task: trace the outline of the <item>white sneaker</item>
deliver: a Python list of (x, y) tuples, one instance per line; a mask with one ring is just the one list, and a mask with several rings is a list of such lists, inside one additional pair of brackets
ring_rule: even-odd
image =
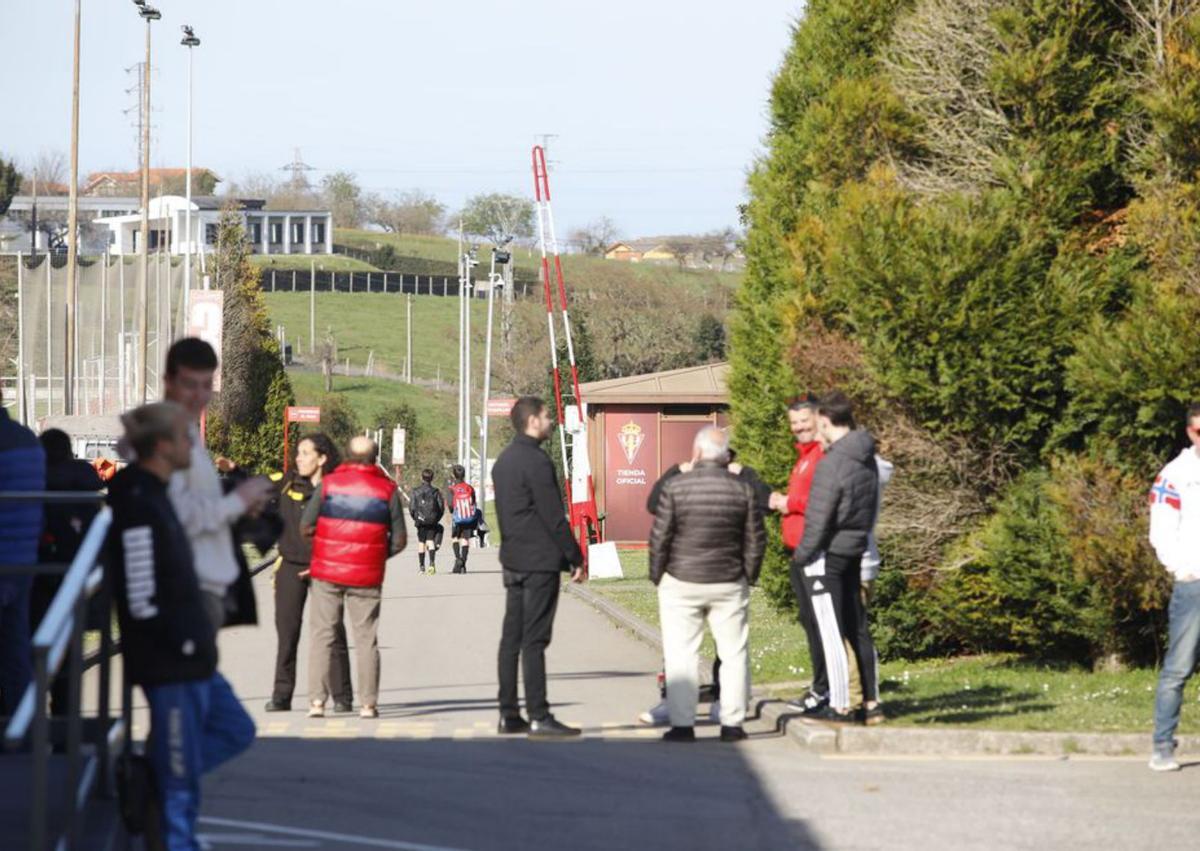
[(669, 715), (668, 706), (666, 700), (662, 700), (652, 708), (643, 712), (637, 717), (640, 724), (655, 727), (669, 726)]
[(1174, 749), (1170, 747), (1156, 747), (1149, 762), (1149, 768), (1154, 771), (1161, 772), (1180, 771), (1181, 767), (1174, 755)]
[(325, 716), (325, 709), (323, 703), (311, 702), (308, 712), (308, 718), (321, 718)]
[(714, 723), (720, 723), (720, 719), (721, 707), (719, 701), (713, 701), (710, 707), (709, 716), (710, 720)]

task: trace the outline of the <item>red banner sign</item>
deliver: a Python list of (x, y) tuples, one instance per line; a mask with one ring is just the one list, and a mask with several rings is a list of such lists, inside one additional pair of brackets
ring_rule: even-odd
[(487, 416), (492, 417), (508, 417), (517, 400), (514, 398), (490, 398), (487, 403)]
[(320, 417), (321, 410), (319, 406), (286, 406), (286, 422), (315, 423), (319, 424), (321, 420)]

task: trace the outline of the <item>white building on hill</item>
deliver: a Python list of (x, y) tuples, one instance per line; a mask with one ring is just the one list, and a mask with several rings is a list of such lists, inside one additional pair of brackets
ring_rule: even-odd
[[(266, 255), (285, 254), (331, 254), (333, 246), (333, 223), (330, 211), (266, 211), (262, 200), (237, 200), (236, 204), (248, 241), (254, 253)], [(149, 202), (149, 250), (156, 251), (162, 249), (178, 255), (184, 254), (187, 248), (186, 221), (186, 197), (169, 195), (153, 199)], [(191, 217), (193, 253), (215, 251), (221, 210), (230, 200), (214, 196), (197, 197), (193, 196)], [(110, 252), (117, 255), (136, 254), (140, 247), (141, 209), (134, 212), (95, 219), (96, 226), (107, 226), (111, 232)]]

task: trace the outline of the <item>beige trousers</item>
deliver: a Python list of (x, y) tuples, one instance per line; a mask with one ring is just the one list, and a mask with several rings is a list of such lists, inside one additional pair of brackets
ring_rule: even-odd
[(309, 615), (310, 619), (309, 692), (310, 702), (324, 704), (328, 696), (328, 685), (336, 625), (342, 623), (344, 610), (349, 614), (352, 639), (354, 646), (358, 679), (358, 691), (363, 706), (376, 706), (378, 701), (380, 670), (380, 657), (377, 634), (381, 603), (381, 587), (357, 587), (340, 585), (314, 579), (311, 586)]
[(694, 583), (680, 581), (668, 573), (663, 576), (658, 589), (666, 678), (667, 700), (671, 726), (689, 727), (694, 725), (699, 689), (698, 668), (705, 621), (711, 629), (722, 664), (720, 669), (721, 709), (720, 717), (722, 726), (741, 726), (745, 720), (749, 687), (749, 586), (744, 580), (727, 583)]

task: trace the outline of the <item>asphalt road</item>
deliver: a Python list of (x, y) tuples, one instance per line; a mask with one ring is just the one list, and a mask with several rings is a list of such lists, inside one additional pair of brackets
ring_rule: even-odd
[(381, 629), (383, 668), (379, 720), (362, 721), (356, 716), (304, 717), (306, 653), (302, 650), (296, 710), (288, 714), (261, 712), (270, 691), (275, 651), (269, 576), (258, 577), (261, 627), (226, 630), (222, 636), (222, 668), (259, 723), (260, 739), (248, 753), (206, 780), (202, 827), (209, 848), (574, 849), (980, 848), (1183, 848), (1200, 846), (1200, 765), (1167, 777), (1150, 773), (1142, 760), (820, 758), (806, 753), (775, 732), (750, 726), (752, 740), (736, 745), (719, 743), (714, 726), (702, 726), (695, 745), (669, 745), (635, 724), (636, 713), (656, 700), (657, 654), (575, 599), (564, 595), (549, 656), (550, 694), (558, 717), (585, 727), (583, 740), (547, 743), (495, 735), (495, 653), (504, 601), (498, 567), (492, 551), (473, 555), (467, 576), (417, 577), (413, 553), (393, 559), (385, 587)]

